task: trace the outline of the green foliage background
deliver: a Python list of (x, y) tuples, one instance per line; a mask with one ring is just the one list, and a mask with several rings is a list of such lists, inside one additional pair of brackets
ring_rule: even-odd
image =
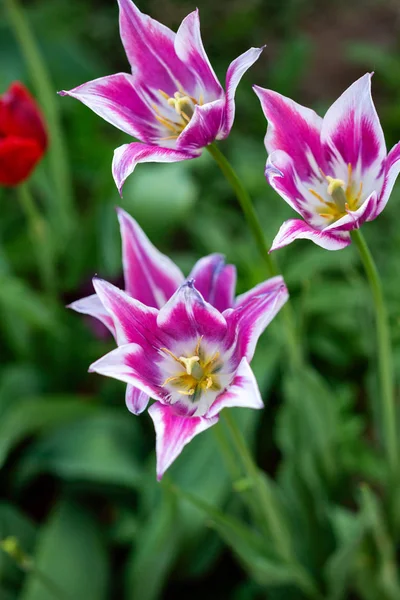
[[(233, 491), (212, 429), (195, 439), (171, 468), (164, 484), (155, 483), (154, 430), (147, 414), (135, 419), (124, 407), (124, 384), (86, 373), (89, 364), (112, 348), (114, 342), (89, 320), (64, 309), (65, 304), (91, 292), (91, 277), (96, 273), (121, 285), (121, 252), (115, 205), (120, 205), (137, 219), (153, 242), (188, 273), (196, 259), (211, 252), (221, 252), (238, 267), (240, 293), (266, 278), (265, 268), (227, 183), (208, 154), (187, 163), (168, 165), (141, 165), (128, 181), (121, 201), (110, 174), (113, 149), (130, 140), (73, 99), (58, 97), (73, 183), (73, 201), (50, 177), (50, 156), (37, 168), (30, 185), (50, 225), (51, 250), (57, 262), (58, 303), (49, 303), (40, 286), (32, 243), (15, 191), (0, 188), (0, 539), (12, 535), (58, 587), (59, 596), (72, 600), (204, 598), (295, 600), (305, 597), (297, 584), (296, 575), (280, 560), (274, 540), (258, 554), (249, 536), (247, 547), (232, 525), (219, 519), (220, 511), (244, 518), (240, 491)], [(386, 471), (379, 430), (372, 428), (372, 416), (380, 411), (376, 381), (375, 338), (371, 297), (354, 247), (332, 254), (300, 240), (277, 255), (290, 290), (308, 358), (325, 383), (310, 370), (296, 376), (289, 373), (281, 321), (276, 319), (261, 340), (253, 364), (267, 408), (261, 414), (233, 411), (271, 482), (280, 542), (287, 541), (326, 598), (400, 599), (396, 563), (396, 534), (386, 517), (382, 484)], [(204, 46), (222, 82), (229, 62), (249, 47), (267, 44), (266, 50), (238, 87), (236, 122), (229, 140), (221, 145), (252, 195), (269, 241), (292, 211), (266, 184), (263, 173), (266, 156), (263, 141), (266, 124), (251, 84), (270, 87), (322, 112), (357, 76), (374, 69), (373, 90), (389, 149), (400, 137), (400, 11), (395, 0), (364, 0), (328, 2), (321, 0), (241, 0), (216, 2), (199, 1)], [(118, 35), (117, 3), (112, 0), (32, 0), (23, 5), (50, 72), (54, 93), (91, 79), (129, 68)], [(400, 188), (396, 186), (386, 211), (363, 229), (379, 266), (389, 307), (397, 383), (400, 364), (400, 231), (398, 224)], [(34, 571), (23, 572), (8, 556), (0, 553), (0, 599), (53, 600), (56, 596)], [(0, 3), (0, 92), (18, 78), (33, 89), (33, 80)], [(142, 1), (139, 8), (175, 29), (194, 5), (186, 0)], [(173, 493), (170, 482), (219, 510), (212, 514)], [(222, 541), (237, 548), (235, 558)]]

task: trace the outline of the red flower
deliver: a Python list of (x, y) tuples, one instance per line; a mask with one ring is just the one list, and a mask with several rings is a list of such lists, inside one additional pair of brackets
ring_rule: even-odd
[(37, 163), (42, 157), (47, 147), (48, 139), (43, 117), (36, 103), (26, 88), (19, 82), (14, 82), (0, 98), (0, 185), (11, 186), (16, 185), (27, 179)]

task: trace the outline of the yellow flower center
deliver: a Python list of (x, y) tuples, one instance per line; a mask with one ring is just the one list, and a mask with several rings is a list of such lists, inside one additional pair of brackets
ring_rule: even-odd
[(196, 402), (204, 391), (219, 391), (221, 387), (218, 376), (222, 364), (219, 358), (221, 353), (217, 352), (212, 356), (208, 358), (201, 348), (201, 337), (197, 343), (193, 356), (175, 356), (171, 351), (166, 348), (161, 348), (161, 350), (172, 358), (179, 364), (182, 369), (172, 376), (167, 378), (161, 386), (171, 385), (176, 388), (178, 393), (189, 397), (192, 402)]
[(309, 192), (322, 203), (323, 207), (317, 209), (320, 216), (333, 222), (339, 219), (345, 215), (350, 211), (355, 211), (359, 206), (363, 186), (361, 182), (357, 190), (353, 181), (351, 164), (349, 162), (348, 167), (348, 176), (347, 185), (345, 181), (325, 175), (321, 169), (321, 175), (325, 178), (328, 183), (327, 188), (327, 194), (330, 199), (328, 200), (324, 198), (314, 190), (310, 188)]
[(194, 109), (197, 104), (201, 106), (203, 103), (203, 99), (201, 95), (198, 102), (194, 97), (190, 96), (183, 91), (176, 91), (173, 97), (167, 96), (169, 95), (160, 89), (159, 92), (169, 106), (175, 110), (176, 116), (176, 120), (171, 119), (161, 115), (159, 109), (155, 103), (153, 107), (156, 112), (156, 119), (170, 131), (172, 134), (160, 139), (165, 140), (176, 139), (188, 124), (194, 113)]

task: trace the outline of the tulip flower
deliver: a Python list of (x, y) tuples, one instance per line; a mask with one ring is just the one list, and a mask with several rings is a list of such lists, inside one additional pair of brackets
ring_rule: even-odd
[(118, 0), (120, 9), (120, 35), (132, 70), (132, 74), (120, 73), (97, 79), (60, 94), (74, 97), (78, 99), (107, 121), (140, 141), (124, 145), (116, 149), (112, 169), (116, 184), (120, 192), (125, 181), (139, 162), (173, 162), (195, 158), (200, 155), (203, 148), (215, 140), (225, 139), (229, 134), (234, 120), (235, 108), (234, 95), (241, 77), (260, 55), (262, 48), (251, 48), (231, 63), (226, 74), (226, 92), (222, 88), (206, 55), (201, 39), (198, 10), (194, 11), (184, 19), (176, 34), (164, 25), (141, 13), (131, 0)]
[(268, 292), (260, 291), (247, 297), (234, 308), (228, 308), (222, 312), (208, 303), (194, 286), (193, 279), (184, 282), (161, 309), (149, 307), (107, 282), (95, 278), (94, 285), (97, 295), (113, 321), (118, 347), (91, 365), (90, 370), (128, 383), (156, 401), (148, 410), (156, 428), (157, 475), (159, 479), (193, 437), (215, 424), (222, 409), (232, 407), (262, 408), (263, 404), (257, 384), (249, 364), (253, 356), (258, 338), (289, 297), (282, 278), (276, 278)]
[[(176, 291), (185, 281), (184, 275), (171, 259), (157, 250), (134, 219), (119, 207), (118, 212), (122, 242), (122, 258), (126, 293), (148, 307), (161, 309)], [(236, 270), (233, 265), (226, 265), (221, 254), (212, 254), (199, 260), (194, 266), (188, 278), (195, 281), (196, 288), (205, 300), (221, 312), (233, 307), (238, 307), (252, 301), (254, 296), (272, 293), (275, 289), (283, 284), (282, 277), (276, 277), (266, 281), (235, 300)], [(97, 293), (69, 304), (69, 307), (78, 312), (97, 318), (109, 329), (116, 339), (118, 337), (113, 319)], [(149, 401), (149, 395), (133, 385), (127, 385), (126, 404), (131, 413), (138, 415), (145, 410)]]
[(350, 231), (360, 227), (364, 222), (374, 220), (385, 207), (400, 169), (400, 144), (395, 145), (387, 155), (383, 132), (371, 96), (371, 74), (366, 74), (350, 86), (328, 110), (323, 119), (314, 112), (275, 92), (255, 86), (254, 90), (259, 98), (268, 123), (265, 145), (269, 154), (265, 172), (268, 182), (289, 205), (302, 216), (304, 220), (290, 219), (283, 224), (273, 242), (271, 250), (285, 246), (297, 239), (308, 239), (327, 250), (337, 250), (351, 244)]
[(37, 105), (27, 89), (19, 82), (14, 82), (0, 98), (0, 185), (13, 186), (20, 184), (27, 179), (36, 165), (41, 159), (47, 148), (48, 143), (46, 130), (43, 118)]

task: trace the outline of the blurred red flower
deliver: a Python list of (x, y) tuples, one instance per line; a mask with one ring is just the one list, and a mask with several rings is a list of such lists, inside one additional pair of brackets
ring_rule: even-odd
[(35, 166), (40, 160), (47, 148), (48, 140), (44, 119), (36, 103), (24, 85), (19, 82), (13, 82), (8, 89), (0, 98), (0, 185), (11, 186), (17, 185), (27, 179)]

